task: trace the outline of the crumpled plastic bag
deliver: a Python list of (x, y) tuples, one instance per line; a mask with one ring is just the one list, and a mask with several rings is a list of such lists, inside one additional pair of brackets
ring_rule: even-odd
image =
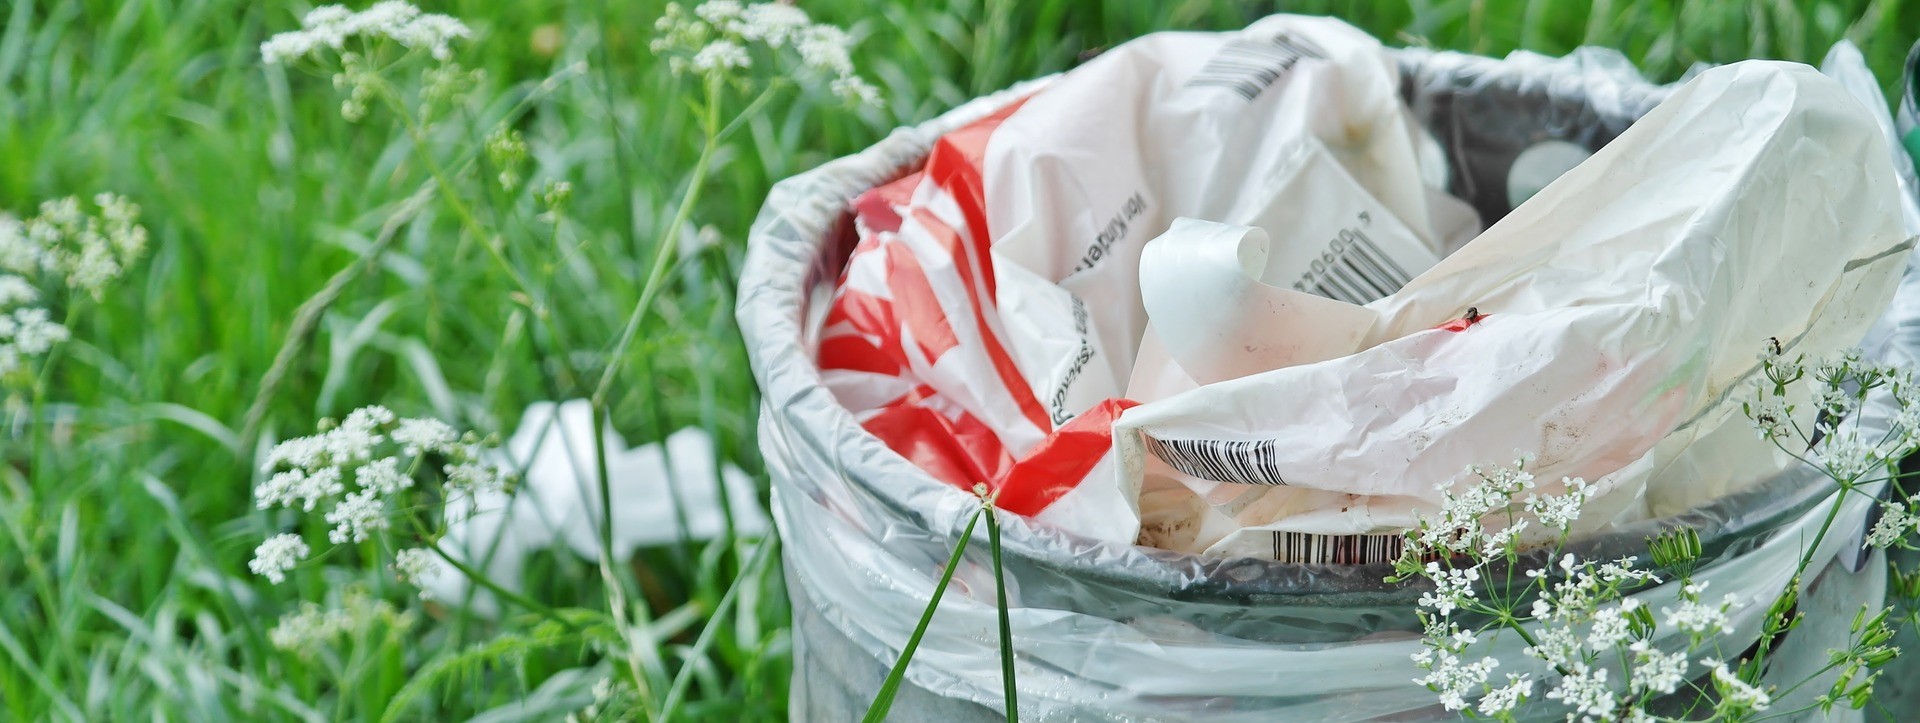
[(1907, 248), (1896, 183), (1875, 118), (1835, 82), (1802, 66), (1754, 61), (1703, 72), (1591, 159), (1543, 152), (1538, 192), (1481, 235), (1473, 208), (1445, 193), (1446, 158), (1399, 101), (1397, 68), (1379, 43), (1337, 20), (1275, 15), (1234, 34), (1160, 33), (1122, 46), (938, 142), (924, 171), (876, 189), (855, 203), (859, 238), (827, 315), (819, 356), (824, 382), (867, 429), (934, 476), (964, 488), (986, 482), (1007, 508), (1097, 539), (1301, 561), (1340, 561), (1322, 550), (1371, 548), (1368, 560), (1393, 556), (1391, 546), (1295, 544), (1311, 537), (1373, 535), (1388, 543), (1472, 463), (1497, 463), (1527, 451), (1537, 478), (1586, 477), (1602, 491), (1587, 525), (1642, 513), (1648, 484), (1691, 484), (1656, 473), (1703, 458), (1733, 459), (1732, 477), (1751, 482), (1787, 463), (1749, 433), (1726, 430), (1762, 342), (1775, 337), (1792, 353), (1820, 354), (1855, 344), (1889, 299)]
[(1145, 321), (1136, 275), (1141, 246), (1178, 216), (1193, 215), (1252, 223), (1294, 213), (1274, 196), (1334, 181), (1371, 188), (1367, 209), (1398, 232), (1376, 232), (1418, 270), (1478, 229), (1472, 209), (1423, 182), (1446, 176), (1439, 150), (1400, 103), (1394, 61), (1374, 39), (1334, 19), (1275, 15), (1240, 33), (1161, 33), (1126, 44), (1034, 93), (939, 140), (922, 171), (877, 188), (854, 203), (859, 236), (824, 323), (818, 356), (824, 381), (868, 430), (936, 476), (966, 490), (981, 482), (996, 490), (998, 506), (1106, 540), (1133, 541), (1134, 501), (1114, 485), (1080, 485), (1080, 479), (1112, 477), (1109, 425), (1131, 402), (1122, 399)]
[[(591, 404), (583, 399), (560, 403), (540, 402), (529, 406), (505, 449), (511, 466), (525, 465), (526, 474), (514, 493), (485, 492), (462, 504), (449, 505), (443, 546), (509, 590), (521, 590), (521, 571), (529, 554), (560, 544), (585, 559), (600, 559), (599, 505)], [(625, 557), (640, 548), (671, 545), (684, 538), (695, 542), (723, 536), (730, 513), (736, 535), (747, 538), (765, 536), (770, 525), (751, 478), (730, 463), (715, 472), (716, 454), (712, 439), (701, 428), (689, 427), (670, 434), (664, 443), (630, 448), (612, 428), (606, 430), (615, 555)], [(457, 602), (465, 598), (470, 584), (465, 575), (443, 564), (421, 581), (423, 593), (435, 600)], [(498, 606), (489, 591), (474, 590), (473, 610), (492, 615)]]

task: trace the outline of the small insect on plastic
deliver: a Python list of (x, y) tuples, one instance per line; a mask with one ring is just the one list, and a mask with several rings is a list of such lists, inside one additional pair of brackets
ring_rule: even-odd
[(1476, 305), (1468, 308), (1461, 318), (1447, 321), (1434, 328), (1454, 332), (1460, 332), (1483, 321), (1490, 316), (1479, 311)]

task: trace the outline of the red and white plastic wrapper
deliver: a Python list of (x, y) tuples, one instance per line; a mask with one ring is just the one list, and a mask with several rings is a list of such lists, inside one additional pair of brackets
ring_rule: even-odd
[(1540, 191), (1483, 232), (1473, 206), (1448, 194), (1448, 160), (1403, 104), (1395, 60), (1376, 40), (1334, 19), (1275, 15), (1236, 33), (1162, 33), (1126, 44), (938, 140), (923, 170), (867, 192), (854, 204), (859, 237), (825, 318), (818, 358), (824, 382), (865, 429), (936, 478), (964, 489), (985, 483), (1003, 508), (1093, 539), (1303, 562), (1377, 562), (1397, 555), (1398, 535), (1472, 464), (1502, 463), (1524, 452), (1537, 479), (1587, 478), (1600, 490), (1581, 522), (1586, 528), (1688, 508), (1777, 472), (1789, 463), (1736, 419), (1762, 343), (1774, 337), (1792, 353), (1824, 354), (1856, 344), (1887, 304), (1911, 248), (1894, 171), (1876, 118), (1837, 83), (1804, 66), (1753, 61), (1702, 72), (1589, 159), (1545, 148)]

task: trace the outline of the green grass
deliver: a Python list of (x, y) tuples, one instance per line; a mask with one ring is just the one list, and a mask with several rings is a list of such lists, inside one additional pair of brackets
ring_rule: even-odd
[[(150, 259), (79, 323), (38, 417), (10, 405), (0, 480), (0, 720), (459, 719), (532, 700), (574, 709), (603, 656), (540, 631), (423, 611), (411, 626), (305, 658), (273, 649), (264, 630), (301, 600), (335, 600), (350, 583), (404, 606), (408, 594), (346, 557), (290, 586), (266, 587), (245, 572), (253, 546), (275, 519), (251, 507), (254, 450), (240, 439), (246, 414), (302, 303), (360, 254), (403, 200), (428, 180), (402, 128), (378, 115), (356, 126), (339, 119), (339, 98), (325, 80), (261, 67), (256, 46), (271, 33), (293, 28), (307, 6), (213, 0), (17, 0), (0, 6), (0, 207), (23, 213), (43, 199), (112, 189), (141, 203), (154, 240)], [(660, 3), (466, 1), (426, 5), (468, 20), (479, 33), (459, 59), (489, 74), (483, 93), (499, 96), (435, 131), (442, 157), (455, 158), (543, 79), (582, 60), (591, 70), (543, 95), (518, 124), (535, 150), (534, 179), (567, 178), (576, 188), (570, 223), (550, 238), (527, 199), (490, 198), (484, 214), (507, 233), (509, 255), (547, 288), (565, 348), (536, 332), (510, 281), (439, 204), (400, 229), (397, 244), (332, 305), (264, 409), (267, 438), (307, 433), (315, 420), (373, 402), (507, 435), (528, 402), (587, 395), (552, 359), (605, 357), (639, 291), (652, 242), (700, 148), (677, 85), (646, 50)], [(731, 310), (744, 233), (771, 182), (869, 144), (895, 125), (922, 121), (976, 94), (1070, 66), (1083, 54), (1158, 29), (1231, 29), (1277, 9), (1336, 14), (1392, 42), (1501, 54), (1520, 47), (1556, 55), (1584, 43), (1620, 47), (1658, 80), (1675, 79), (1689, 64), (1765, 56), (1816, 62), (1836, 38), (1859, 42), (1884, 85), (1892, 87), (1920, 16), (1915, 4), (1888, 2), (1274, 2), (1041, 0), (1004, 5), (1004, 22), (990, 22), (993, 0), (957, 0), (940, 12), (923, 3), (826, 0), (802, 4), (814, 16), (864, 35), (856, 60), (885, 93), (884, 107), (851, 115), (789, 93), (770, 103), (723, 153), (692, 221), (716, 229), (725, 242), (677, 266), (667, 293), (626, 359), (611, 418), (637, 444), (692, 424), (712, 431), (725, 456), (765, 482), (754, 444), (755, 392)], [(751, 555), (746, 544), (733, 550), (657, 548), (636, 561), (659, 663), (647, 673), (662, 683), (688, 669), (680, 717), (723, 720), (783, 718), (788, 673), (785, 600), (777, 564), (752, 572), (735, 593), (736, 614), (707, 625)], [(600, 582), (590, 565), (554, 558), (534, 567), (547, 603), (593, 605)], [(56, 442), (37, 453), (26, 442), (36, 424)], [(548, 646), (517, 654), (513, 642)], [(557, 48), (533, 42), (557, 32)]]

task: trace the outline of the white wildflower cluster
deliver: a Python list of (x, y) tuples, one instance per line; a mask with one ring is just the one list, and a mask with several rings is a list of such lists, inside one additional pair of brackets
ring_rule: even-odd
[[(1565, 553), (1557, 563), (1558, 576), (1539, 568), (1528, 570), (1526, 576), (1536, 581), (1541, 589), (1531, 608), (1532, 619), (1555, 623), (1588, 623), (1610, 601), (1618, 600), (1627, 592), (1642, 585), (1659, 583), (1660, 579), (1650, 571), (1636, 568), (1637, 558), (1632, 556), (1601, 564), (1579, 560), (1574, 554)], [(1631, 613), (1633, 608), (1629, 607), (1622, 612)]]
[(273, 584), (279, 584), (285, 580), (285, 573), (307, 557), (310, 551), (304, 539), (297, 534), (278, 534), (268, 539), (256, 548), (255, 557), (250, 564), (252, 573), (264, 576)]
[[(1434, 691), (1447, 711), (1466, 710), (1477, 697), (1480, 714), (1503, 719), (1534, 693), (1535, 682), (1527, 675), (1508, 675), (1504, 684), (1496, 687), (1490, 681), (1500, 661), (1490, 656), (1472, 656), (1469, 649), (1480, 640), (1476, 631), (1461, 627), (1457, 613), (1487, 613), (1491, 609), (1479, 599), (1478, 585), (1487, 561), (1511, 557), (1520, 547), (1519, 535), (1531, 522), (1516, 517), (1516, 497), (1537, 487), (1533, 475), (1525, 470), (1524, 456), (1509, 467), (1467, 469), (1476, 482), (1457, 492), (1451, 482), (1439, 486), (1443, 502), (1439, 516), (1423, 519), (1409, 534), (1408, 554), (1397, 565), (1432, 582), (1434, 589), (1421, 595), (1419, 615), (1425, 627), (1422, 650), (1412, 659), (1427, 674), (1413, 681)], [(1504, 517), (1504, 527), (1490, 531), (1483, 522), (1490, 517)], [(1569, 481), (1569, 489), (1584, 489), (1584, 481), (1575, 486)]]
[(1459, 569), (1443, 568), (1439, 562), (1429, 562), (1425, 570), (1426, 577), (1434, 583), (1436, 590), (1423, 594), (1419, 602), (1421, 607), (1430, 609), (1441, 618), (1449, 617), (1454, 610), (1467, 605), (1475, 596), (1474, 585), (1480, 578), (1478, 567)]
[(307, 653), (318, 647), (331, 644), (343, 636), (358, 637), (380, 626), (397, 631), (411, 627), (415, 618), (409, 613), (400, 611), (385, 601), (374, 599), (363, 592), (348, 592), (338, 607), (328, 609), (311, 602), (303, 603), (298, 611), (283, 616), (269, 632), (269, 641), (276, 648), (292, 652)]
[[(1787, 450), (1816, 461), (1823, 473), (1847, 489), (1889, 478), (1899, 460), (1920, 451), (1920, 380), (1912, 370), (1865, 360), (1858, 350), (1847, 350), (1809, 365), (1802, 356), (1788, 356), (1777, 341), (1769, 339), (1760, 354), (1762, 378), (1757, 382), (1754, 396), (1743, 407), (1762, 438), (1771, 439)], [(1866, 546), (1882, 548), (1910, 546), (1909, 539), (1920, 527), (1920, 499), (1896, 499), (1880, 502), (1881, 514), (1864, 540)], [(1807, 382), (1816, 418), (1804, 426), (1793, 421), (1795, 406), (1787, 400), (1794, 385)], [(1885, 429), (1863, 429), (1858, 411), (1870, 401), (1891, 403)]]
[(1905, 455), (1906, 450), (1890, 447), (1884, 442), (1869, 441), (1852, 425), (1823, 425), (1826, 435), (1815, 448), (1815, 453), (1821, 463), (1825, 465), (1828, 475), (1843, 483), (1867, 482), (1869, 474), (1877, 470), (1882, 470)]
[(331, 73), (333, 86), (346, 94), (339, 112), (349, 123), (363, 120), (384, 87), (384, 76), (407, 61), (407, 57), (386, 61), (382, 49), (394, 43), (410, 53), (422, 51), (434, 62), (421, 76), (421, 104), (418, 113), (423, 120), (432, 115), (436, 104), (449, 102), (480, 82), (485, 73), (463, 68), (452, 60), (451, 42), (472, 37), (472, 31), (459, 20), (446, 15), (425, 13), (406, 1), (388, 0), (358, 13), (336, 4), (316, 8), (303, 17), (300, 30), (277, 34), (259, 46), (263, 61), (270, 66), (308, 60)]
[(350, 40), (364, 49), (381, 40), (391, 41), (409, 49), (424, 50), (435, 59), (444, 61), (451, 57), (450, 42), (471, 37), (471, 30), (459, 20), (445, 15), (424, 13), (409, 2), (390, 0), (374, 5), (363, 11), (355, 12), (339, 5), (328, 5), (314, 8), (303, 17), (300, 30), (277, 34), (260, 45), (261, 56), (268, 65), (317, 58), (322, 51), (344, 52)]
[(1524, 509), (1548, 528), (1564, 532), (1577, 520), (1585, 503), (1597, 492), (1583, 478), (1567, 478), (1562, 481), (1565, 492), (1559, 495), (1543, 495), (1529, 494), (1524, 501)]
[[(1870, 481), (1869, 474), (1920, 450), (1920, 383), (1911, 370), (1864, 360), (1858, 350), (1850, 349), (1807, 366), (1803, 357), (1787, 358), (1777, 342), (1770, 339), (1760, 355), (1762, 377), (1757, 381), (1754, 396), (1742, 406), (1762, 438), (1796, 444), (1795, 454), (1809, 447), (1831, 477), (1845, 486)], [(1872, 398), (1883, 395), (1892, 401), (1893, 412), (1888, 429), (1867, 433), (1858, 428), (1859, 416), (1855, 413)], [(1811, 382), (1810, 395), (1815, 416), (1808, 429), (1795, 421), (1796, 406), (1789, 401), (1790, 387), (1805, 380)]]
[(1865, 538), (1864, 545), (1877, 548), (1887, 548), (1902, 544), (1915, 530), (1920, 521), (1913, 516), (1906, 505), (1882, 503), (1880, 515)]
[[(320, 434), (286, 440), (269, 450), (261, 471), (269, 476), (255, 488), (256, 505), (263, 510), (281, 507), (311, 512), (324, 507), (330, 544), (342, 545), (369, 541), (388, 529), (396, 511), (412, 508), (402, 496), (416, 485), (416, 475), (437, 462), (443, 480), (437, 491), (436, 499), (455, 499), (504, 488), (511, 478), (509, 472), (491, 460), (488, 447), (473, 434), (462, 435), (446, 423), (430, 418), (401, 418), (383, 407), (371, 406), (352, 411), (339, 425), (324, 425)], [(289, 567), (307, 554), (306, 545), (293, 535), (278, 535), (261, 546), (253, 563), (253, 570), (278, 584)], [(404, 578), (415, 581), (432, 569), (420, 551), (404, 551), (395, 564)]]
[(76, 196), (41, 203), (35, 216), (22, 220), (0, 211), (0, 380), (15, 382), (27, 375), (30, 360), (43, 355), (71, 336), (68, 329), (43, 305), (52, 294), (43, 293), (42, 288), (56, 288), (100, 299), (112, 281), (120, 277), (145, 251), (148, 237), (146, 229), (138, 223), (140, 208), (119, 195), (104, 193), (93, 196), (91, 209)]
[(1737, 675), (1730, 671), (1724, 662), (1708, 659), (1700, 660), (1700, 664), (1710, 668), (1713, 684), (1722, 701), (1715, 712), (1743, 711), (1748, 712), (1765, 712), (1772, 703), (1769, 693), (1745, 682)]
[(1535, 687), (1534, 681), (1523, 675), (1509, 674), (1505, 685), (1490, 690), (1479, 699), (1478, 711), (1481, 715), (1495, 717), (1511, 714), (1520, 703), (1533, 695)]
[(829, 91), (851, 104), (876, 105), (879, 101), (879, 90), (857, 73), (851, 59), (852, 38), (845, 30), (833, 25), (812, 22), (807, 13), (796, 6), (773, 2), (746, 4), (733, 0), (710, 0), (689, 11), (677, 3), (670, 3), (654, 27), (658, 33), (651, 46), (654, 53), (666, 57), (673, 72), (744, 80), (744, 72), (754, 67), (754, 46), (764, 47), (769, 55), (782, 58), (789, 51), (803, 70), (827, 78)]
[(76, 196), (40, 203), (38, 214), (22, 221), (0, 213), (0, 270), (8, 274), (0, 284), (9, 303), (28, 303), (40, 297), (31, 280), (42, 276), (57, 280), (70, 289), (99, 299), (105, 289), (145, 252), (149, 234), (138, 222), (140, 208), (123, 197), (108, 192), (94, 196), (91, 210)]
[[(1661, 581), (1653, 572), (1636, 568), (1637, 558), (1629, 557), (1606, 563), (1581, 562), (1573, 554), (1564, 554), (1557, 563), (1558, 575), (1537, 569), (1526, 572), (1541, 589), (1531, 608), (1529, 620), (1539, 626), (1535, 643), (1523, 652), (1564, 672), (1543, 697), (1569, 706), (1579, 716), (1603, 720), (1640, 714), (1643, 705), (1658, 696), (1673, 693), (1688, 680), (1687, 656), (1702, 643), (1697, 633), (1684, 651), (1666, 651), (1652, 645), (1655, 630), (1691, 626), (1701, 629), (1725, 623), (1727, 607), (1709, 609), (1699, 604), (1699, 593), (1705, 585), (1685, 585), (1680, 611), (1661, 610), (1666, 620), (1655, 621), (1640, 600), (1628, 596), (1632, 590)], [(1625, 679), (1609, 681), (1605, 660), (1622, 660), (1627, 662)]]
[[(1766, 603), (1730, 594), (1712, 599), (1708, 583), (1691, 578), (1703, 552), (1698, 534), (1688, 529), (1671, 530), (1648, 540), (1654, 565), (1674, 576), (1675, 597), (1655, 610), (1632, 593), (1663, 581), (1631, 556), (1598, 564), (1563, 552), (1570, 529), (1595, 490), (1580, 479), (1565, 479), (1561, 494), (1541, 494), (1522, 460), (1509, 469), (1468, 469), (1477, 482), (1456, 494), (1451, 484), (1441, 486), (1442, 512), (1407, 532), (1408, 550), (1396, 564), (1397, 579), (1419, 576), (1434, 585), (1419, 601), (1424, 647), (1413, 659), (1427, 674), (1416, 681), (1432, 689), (1447, 710), (1466, 711), (1501, 720), (1515, 720), (1517, 707), (1536, 694), (1565, 708), (1568, 721), (1656, 720), (1646, 709), (1659, 698), (1691, 692), (1712, 708), (1713, 720), (1743, 720), (1773, 704), (1770, 689), (1753, 681), (1765, 662), (1766, 646), (1738, 672), (1704, 651), (1717, 650), (1734, 629), (1734, 614), (1746, 604)], [(1896, 462), (1920, 448), (1920, 381), (1909, 371), (1867, 361), (1853, 351), (1809, 365), (1771, 339), (1761, 354), (1757, 393), (1743, 407), (1760, 436), (1813, 463), (1846, 493), (1889, 477)], [(1855, 619), (1852, 647), (1828, 652), (1840, 676), (1817, 702), (1822, 709), (1864, 706), (1880, 667), (1895, 655), (1886, 610), (1869, 620), (1865, 610)], [(1497, 688), (1491, 677), (1500, 660), (1470, 654), (1477, 640), (1511, 630), (1527, 637), (1523, 653), (1554, 671), (1551, 681), (1512, 674)], [(1523, 583), (1501, 585), (1505, 570), (1486, 570), (1495, 560), (1519, 565), (1518, 539), (1507, 532), (1531, 522), (1560, 534), (1553, 564), (1526, 571)], [(1865, 541), (1871, 547), (1903, 546), (1920, 525), (1920, 499), (1882, 502), (1883, 512)], [(1768, 604), (1761, 636), (1775, 636), (1790, 627), (1793, 587)], [(1864, 431), (1859, 417), (1875, 394), (1891, 397), (1890, 431)], [(1490, 532), (1484, 520), (1505, 521), (1500, 532)], [(1811, 417), (1796, 419), (1796, 397)], [(1806, 381), (1812, 390), (1793, 389)]]
[[(1437, 486), (1443, 502), (1439, 516), (1421, 518), (1413, 531), (1412, 549), (1459, 554), (1477, 551), (1484, 557), (1499, 557), (1518, 551), (1523, 535), (1537, 522), (1552, 533), (1565, 533), (1595, 491), (1583, 478), (1563, 478), (1560, 483), (1562, 493), (1556, 494), (1535, 491), (1538, 486), (1535, 476), (1526, 470), (1527, 459), (1522, 457), (1509, 466), (1488, 468), (1470, 465), (1465, 472), (1475, 480), (1463, 490), (1455, 491), (1459, 485), (1450, 480)], [(1489, 529), (1488, 522), (1498, 525), (1498, 529)]]
[(1701, 599), (1709, 583), (1700, 582), (1687, 584), (1682, 587), (1679, 605), (1673, 608), (1662, 607), (1661, 612), (1666, 627), (1685, 631), (1694, 636), (1696, 640), (1712, 634), (1730, 634), (1733, 630), (1728, 614), (1737, 603), (1737, 596), (1729, 593), (1716, 604), (1706, 603)]
[(1761, 439), (1782, 440), (1798, 428), (1792, 416), (1797, 409), (1786, 399), (1787, 387), (1803, 378), (1805, 374), (1801, 356), (1787, 357), (1783, 347), (1777, 339), (1769, 338), (1758, 356), (1762, 378), (1756, 379), (1753, 397), (1743, 404), (1743, 410)]
[(421, 588), (420, 596), (424, 599), (432, 599), (431, 592), (421, 584), (440, 569), (441, 561), (437, 554), (430, 550), (422, 548), (410, 548), (401, 550), (397, 553), (392, 567), (397, 577), (402, 581)]
[[(1434, 586), (1419, 599), (1424, 646), (1412, 659), (1426, 674), (1414, 681), (1434, 691), (1444, 708), (1500, 720), (1514, 720), (1522, 704), (1535, 697), (1564, 706), (1571, 720), (1649, 720), (1643, 706), (1660, 696), (1675, 693), (1706, 671), (1691, 667), (1690, 659), (1711, 637), (1727, 631), (1734, 599), (1704, 602), (1705, 585), (1683, 581), (1678, 604), (1662, 609), (1658, 617), (1630, 593), (1662, 581), (1633, 557), (1596, 563), (1562, 552), (1548, 568), (1527, 570), (1523, 584), (1476, 590), (1483, 581), (1496, 582), (1505, 575), (1486, 571), (1496, 561), (1518, 562), (1521, 541), (1509, 532), (1533, 522), (1556, 533), (1564, 546), (1570, 526), (1595, 490), (1581, 479), (1565, 479), (1558, 494), (1542, 491), (1522, 458), (1508, 468), (1469, 468), (1475, 483), (1456, 493), (1444, 486), (1442, 512), (1409, 532), (1408, 554), (1396, 564), (1402, 575), (1422, 577)], [(1502, 634), (1502, 626), (1524, 626), (1531, 643), (1522, 651), (1557, 673), (1540, 681), (1528, 674), (1507, 674), (1503, 683), (1493, 680), (1500, 660), (1471, 652), (1483, 636)], [(1698, 553), (1697, 537), (1680, 535), (1653, 546), (1661, 564), (1689, 564)], [(1653, 644), (1655, 631), (1683, 632), (1684, 650), (1665, 650)], [(1486, 519), (1504, 519), (1506, 527), (1491, 533), (1483, 524)], [(1467, 628), (1468, 618), (1487, 622), (1488, 628)], [(1519, 602), (1532, 596), (1530, 608)]]
[[(1494, 669), (1498, 667), (1500, 661), (1490, 656), (1483, 656), (1470, 662), (1459, 652), (1443, 649), (1423, 650), (1415, 659), (1428, 674), (1413, 681), (1434, 691), (1448, 711), (1464, 710), (1469, 704), (1469, 697), (1482, 694)], [(1525, 685), (1527, 690), (1531, 690), (1531, 680), (1523, 676), (1511, 676), (1510, 685)], [(1525, 697), (1517, 686), (1514, 691), (1516, 700), (1506, 705), (1509, 709)]]
[(1575, 714), (1593, 719), (1606, 720), (1614, 718), (1619, 702), (1614, 690), (1608, 679), (1609, 669), (1590, 666), (1587, 662), (1581, 661), (1570, 666), (1554, 688), (1547, 691), (1544, 697), (1550, 700), (1558, 700), (1574, 710)]
[(40, 356), (51, 350), (53, 346), (68, 339), (70, 334), (65, 326), (52, 320), (47, 308), (27, 307), (0, 312), (0, 378), (16, 379), (28, 369), (27, 361)]

